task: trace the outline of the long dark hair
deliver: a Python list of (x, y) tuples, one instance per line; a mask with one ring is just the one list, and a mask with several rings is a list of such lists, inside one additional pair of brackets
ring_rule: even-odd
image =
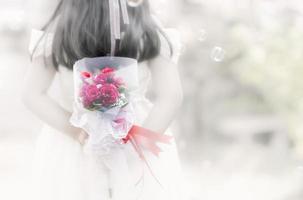
[[(52, 61), (57, 71), (60, 64), (70, 69), (76, 61), (84, 57), (91, 57), (106, 56), (110, 51), (111, 46), (110, 41), (110, 30), (108, 0), (60, 0), (58, 5), (51, 18), (42, 29), (44, 34), (36, 46), (48, 33), (51, 27), (55, 27), (54, 39), (52, 45)], [(171, 44), (163, 31), (160, 27), (154, 20), (150, 12), (150, 8), (148, 0), (143, 0), (143, 3), (136, 7), (132, 7), (128, 6), (128, 11), (130, 20), (130, 24), (125, 26), (121, 25), (125, 35), (118, 41), (115, 56), (128, 57), (137, 59), (139, 62), (156, 57), (160, 53), (161, 43), (159, 34), (162, 34), (168, 43), (172, 54), (172, 49)]]

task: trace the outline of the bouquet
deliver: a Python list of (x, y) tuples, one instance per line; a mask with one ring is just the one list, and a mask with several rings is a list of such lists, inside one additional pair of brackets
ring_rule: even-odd
[(113, 148), (118, 147), (123, 143), (135, 121), (135, 116), (131, 100), (135, 94), (134, 92), (138, 86), (137, 69), (137, 61), (131, 58), (117, 57), (97, 57), (95, 58), (85, 58), (76, 62), (73, 68), (74, 72), (74, 91), (75, 95), (73, 107), (73, 113), (70, 121), (74, 126), (83, 128), (89, 135), (88, 141), (86, 146), (88, 149), (100, 154), (108, 153)]
[(79, 96), (84, 108), (93, 111), (95, 110), (104, 112), (110, 109), (110, 108), (117, 107), (121, 108), (128, 104), (127, 97), (127, 90), (126, 86), (121, 77), (116, 77), (115, 74), (116, 68), (114, 67), (106, 66), (96, 73), (95, 75), (90, 72), (86, 71), (82, 71), (81, 73), (83, 85), (81, 87)]
[[(135, 59), (120, 57), (96, 57), (94, 58), (85, 58), (76, 62), (73, 67), (74, 83), (74, 95), (73, 112), (70, 121), (72, 125), (82, 128), (88, 133), (89, 137), (84, 150), (90, 153), (92, 152), (98, 155), (105, 155), (110, 153), (112, 149), (121, 148), (128, 142), (133, 146), (139, 157), (147, 166), (153, 177), (160, 183), (154, 174), (146, 158), (145, 158), (143, 149), (150, 151), (154, 155), (158, 156), (162, 150), (156, 143), (163, 143), (168, 144), (172, 138), (171, 136), (160, 134), (144, 128), (135, 124), (136, 120), (135, 112), (133, 106), (133, 98), (140, 94), (136, 93), (139, 84), (138, 83), (137, 61)], [(118, 159), (123, 160), (119, 155), (115, 155)]]

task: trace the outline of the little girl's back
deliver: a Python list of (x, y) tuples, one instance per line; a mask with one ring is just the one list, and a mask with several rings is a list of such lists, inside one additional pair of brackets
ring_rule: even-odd
[[(35, 155), (33, 166), (33, 199), (40, 200), (107, 200), (111, 199), (118, 200), (153, 200), (182, 199), (180, 191), (183, 193), (181, 186), (182, 181), (180, 176), (181, 172), (175, 141), (168, 145), (162, 145), (163, 152), (157, 157), (147, 151), (143, 150), (147, 160), (155, 175), (151, 174), (148, 168), (140, 158), (130, 143), (126, 143), (123, 148), (116, 149), (105, 156), (99, 156), (87, 153), (79, 142), (73, 139), (63, 130), (54, 127), (54, 123), (45, 123), (37, 139)], [(50, 67), (56, 70), (55, 77), (49, 90), (49, 95), (53, 96), (56, 102), (47, 99), (50, 114), (44, 122), (59, 121), (55, 119), (63, 117), (57, 113), (73, 112), (74, 86), (72, 64), (77, 60), (87, 57), (106, 56), (112, 49), (109, 26), (107, 17), (109, 13), (107, 0), (93, 0), (89, 1), (77, 0), (62, 0), (49, 24), (45, 27), (44, 32), (33, 30), (30, 48), (34, 64), (38, 59), (40, 64), (43, 57), (46, 66), (33, 66), (37, 67)], [(150, 14), (147, 0), (144, 0), (142, 6), (136, 7), (128, 7), (130, 18), (129, 29), (123, 29), (125, 38), (118, 41), (115, 55), (137, 59), (139, 62), (137, 75), (139, 80), (138, 97), (133, 103), (138, 125), (152, 121), (168, 122), (174, 112), (173, 107), (177, 102), (178, 98), (170, 98), (169, 94), (177, 97), (174, 87), (179, 88), (179, 82), (176, 71), (175, 65), (178, 59), (180, 50), (180, 39), (177, 31), (172, 29), (163, 29), (156, 25), (156, 21)], [(153, 85), (160, 83), (162, 87), (157, 88), (160, 94), (164, 94), (165, 102), (170, 105), (160, 109), (154, 107), (145, 95), (149, 85), (153, 81)], [(148, 118), (153, 108), (159, 112), (156, 117)], [(97, 30), (89, 23), (97, 21), (100, 25)], [(37, 76), (36, 70), (31, 70), (30, 78)], [(172, 135), (171, 128), (167, 128), (164, 134)], [(32, 109), (38, 111), (45, 109), (45, 103), (43, 107)], [(27, 86), (31, 90), (35, 87), (35, 83)], [(111, 0), (120, 3), (124, 0)], [(45, 110), (42, 117), (48, 115)], [(161, 185), (156, 181), (155, 176), (160, 181)], [(35, 102), (30, 105), (40, 104)], [(50, 70), (53, 76), (54, 70)], [(43, 76), (47, 73), (43, 71)], [(59, 107), (54, 104), (59, 103)], [(58, 24), (54, 23), (56, 19)]]

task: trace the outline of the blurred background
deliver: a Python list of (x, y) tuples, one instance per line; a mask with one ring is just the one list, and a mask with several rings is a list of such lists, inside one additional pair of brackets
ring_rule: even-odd
[[(182, 46), (179, 66), (185, 97), (183, 105), (173, 126), (177, 141), (188, 192), (191, 200), (256, 200), (298, 200), (303, 198), (303, 125), (301, 121), (303, 116), (303, 78), (303, 71), (303, 3), (297, 0), (152, 0), (153, 10), (162, 20), (166, 26), (177, 28), (182, 34)], [(53, 0), (0, 0), (0, 58), (1, 62), (0, 71), (0, 199), (10, 200), (25, 199), (29, 188), (31, 161), (33, 157), (35, 140), (43, 123), (23, 106), (20, 97), (22, 80), (29, 64), (28, 46), (31, 28), (40, 28), (52, 13), (52, 9), (57, 3)]]

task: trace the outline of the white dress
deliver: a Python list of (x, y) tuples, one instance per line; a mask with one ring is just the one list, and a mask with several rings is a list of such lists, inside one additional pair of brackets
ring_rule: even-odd
[[(158, 158), (148, 152), (144, 152), (147, 159), (157, 179), (160, 181), (161, 185), (153, 177), (145, 164), (141, 161), (131, 145), (127, 143), (124, 149), (119, 149), (102, 158), (98, 158), (83, 151), (83, 147), (76, 141), (46, 124), (45, 123), (36, 141), (36, 148), (32, 171), (33, 182), (32, 199), (39, 200), (134, 200), (182, 200), (185, 198), (180, 198), (182, 193), (182, 188), (181, 169), (174, 139), (170, 145), (161, 145), (163, 151)], [(60, 66), (49, 92), (49, 95), (53, 98), (65, 109), (72, 112), (72, 105), (74, 97), (73, 92), (73, 72), (62, 66)], [(146, 62), (141, 62), (138, 68), (138, 74), (140, 86), (138, 92), (142, 94), (135, 104), (135, 111), (138, 118), (136, 124), (141, 125), (147, 115), (153, 104), (144, 96), (151, 80), (149, 69)], [(171, 62), (177, 62), (180, 49), (180, 44), (178, 33), (173, 29), (166, 29), (166, 32), (173, 44), (174, 55)], [(51, 42), (52, 36), (39, 45), (36, 51), (35, 56), (43, 53), (50, 54)], [(42, 33), (41, 31), (33, 30), (29, 49), (31, 51)], [(170, 52), (167, 44), (163, 42), (163, 38), (161, 38), (162, 44), (161, 54), (168, 57)], [(170, 127), (165, 134), (172, 134)], [(122, 160), (116, 157), (123, 158)]]

